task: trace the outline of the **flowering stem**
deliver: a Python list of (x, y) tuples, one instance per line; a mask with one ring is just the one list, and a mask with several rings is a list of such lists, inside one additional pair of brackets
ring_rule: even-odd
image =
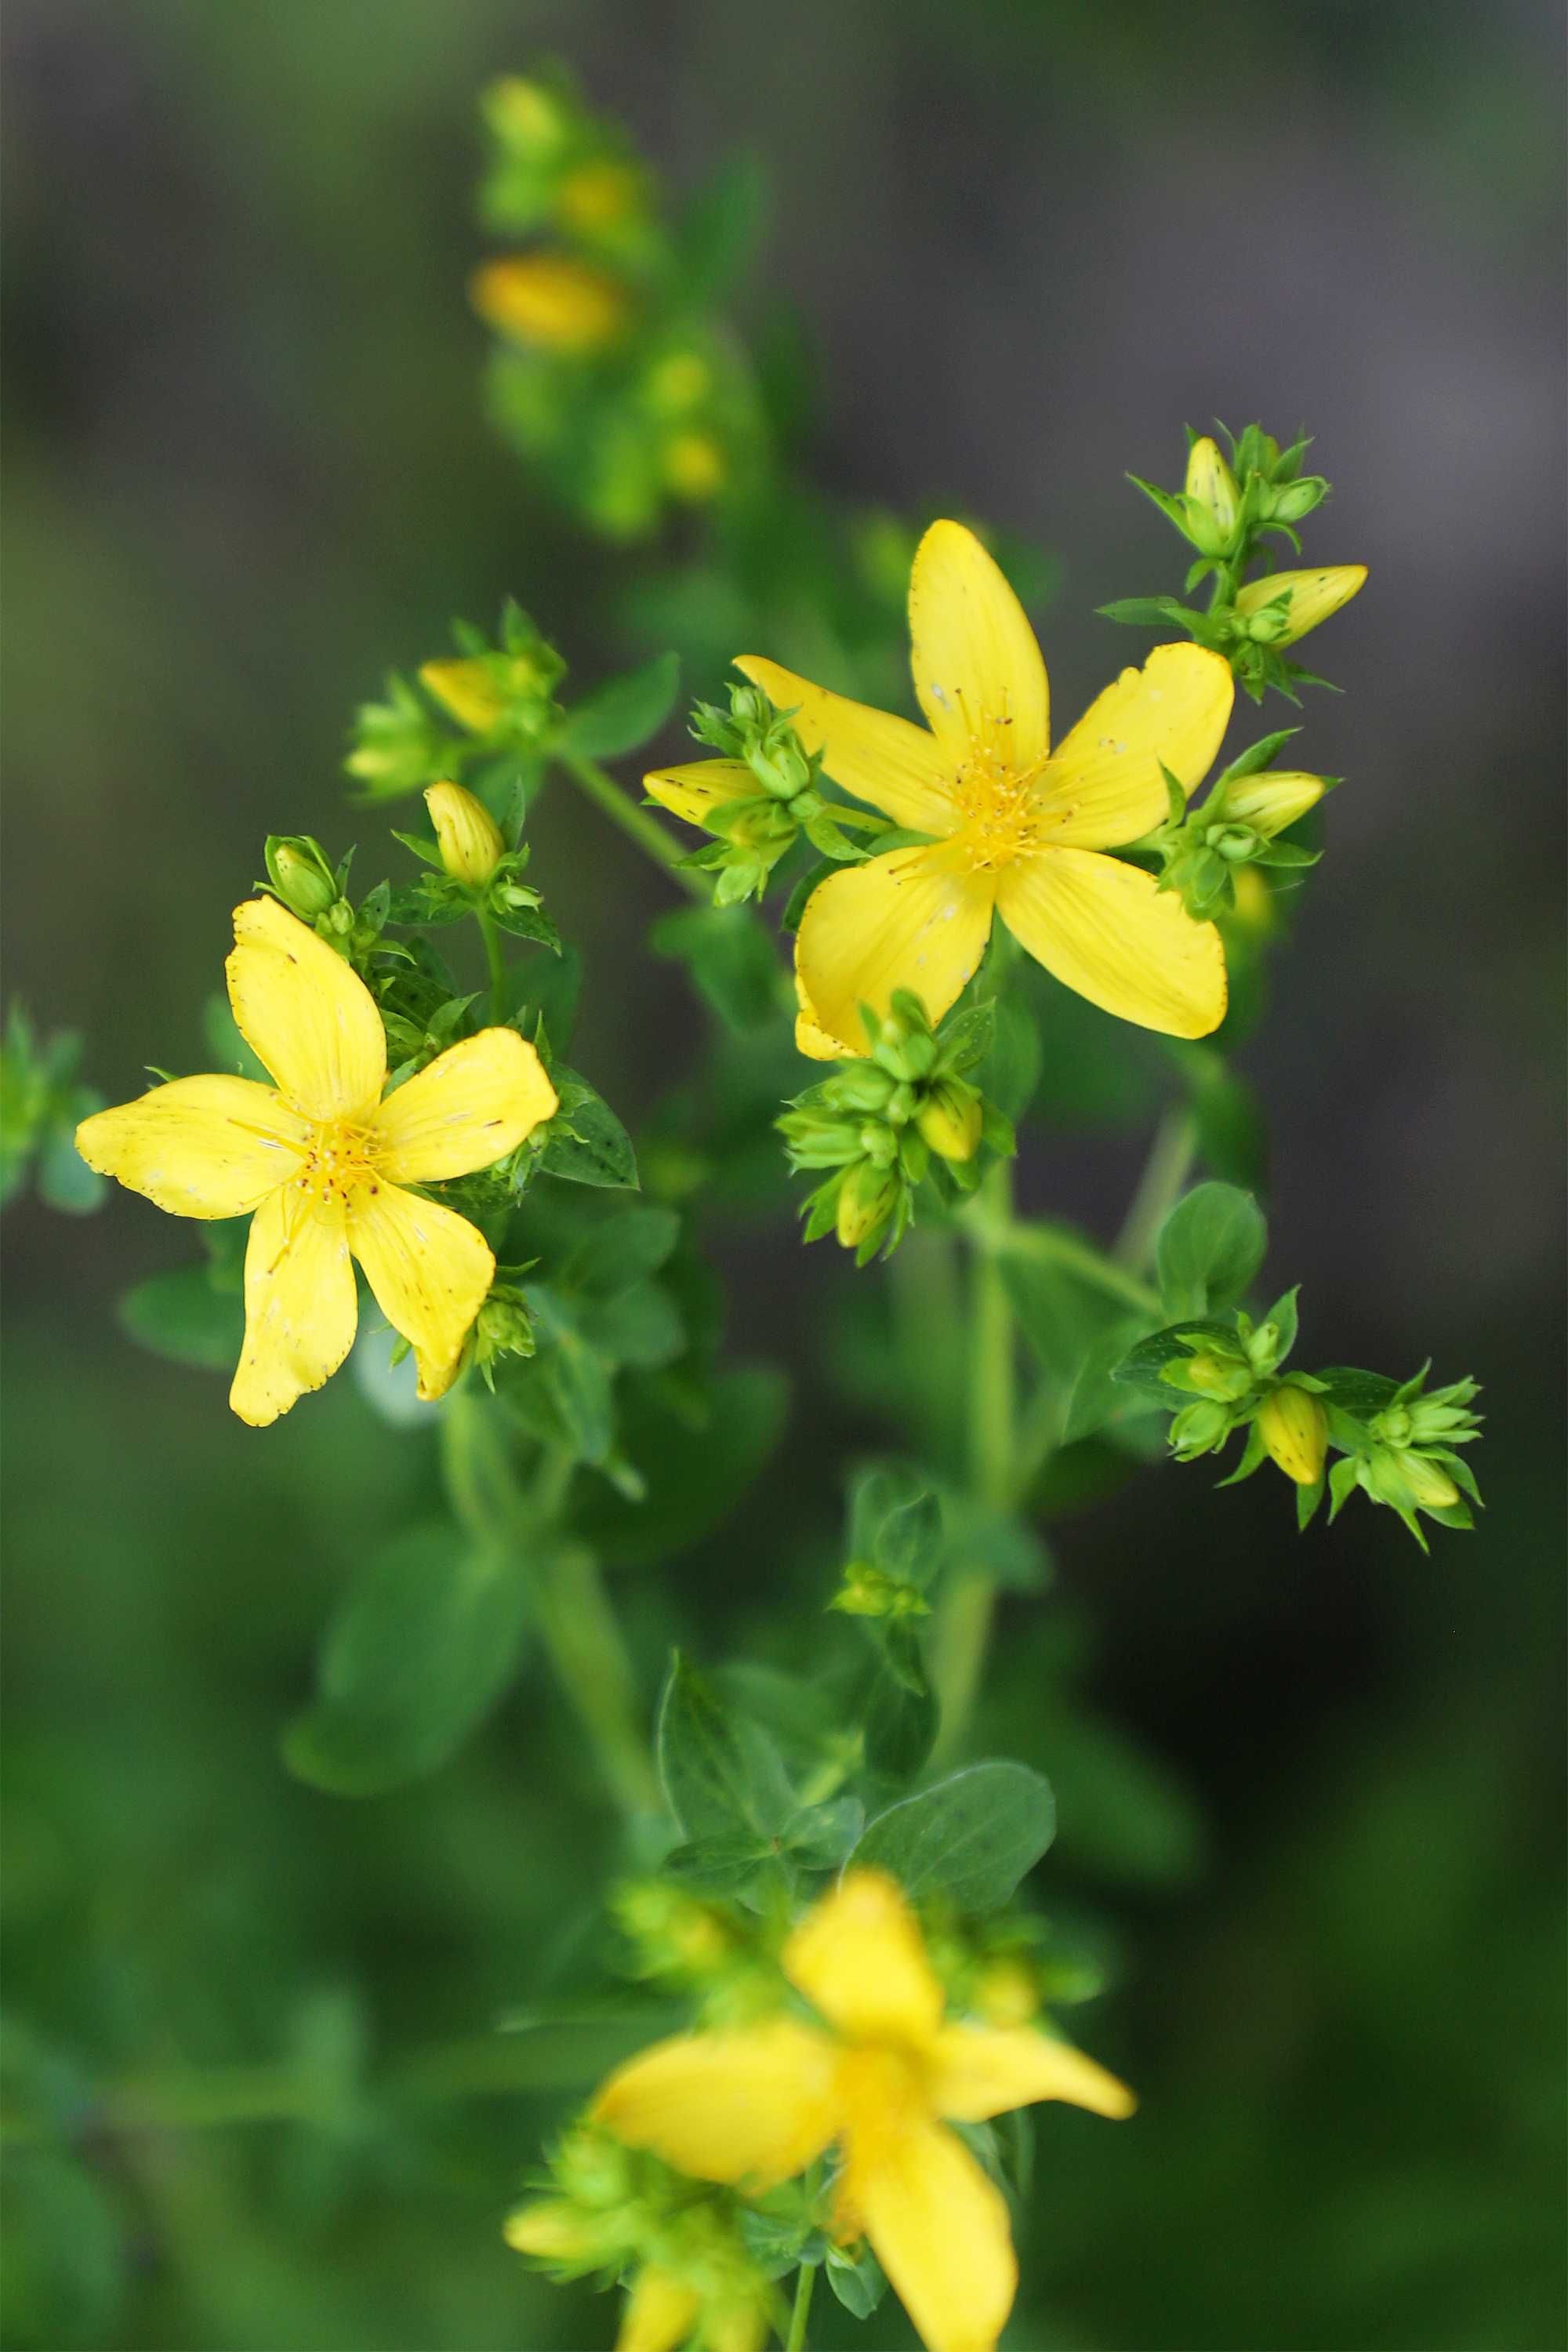
[[(1012, 1174), (1009, 1161), (997, 1161), (984, 1179), (978, 1197), (982, 1210), (972, 1269), (968, 1446), (971, 1484), (976, 1500), (997, 1510), (1008, 1507), (1013, 1486), (1016, 1408), (1016, 1331), (1011, 1306), (997, 1255), (986, 1236), (1012, 1223)], [(984, 1570), (974, 1569), (957, 1574), (942, 1598), (935, 1630), (933, 1679), (942, 1714), (935, 1756), (952, 1754), (963, 1738), (979, 1686), (995, 1606), (996, 1580)]]
[(807, 2321), (816, 2277), (816, 2265), (804, 2263), (797, 2273), (795, 2292), (787, 2335), (784, 2340), (784, 2352), (805, 2352)]
[(1187, 1180), (1196, 1151), (1196, 1130), (1191, 1111), (1184, 1107), (1168, 1108), (1157, 1128), (1145, 1167), (1114, 1249), (1115, 1263), (1139, 1276), (1152, 1262), (1159, 1230)]
[(708, 903), (711, 889), (700, 875), (679, 866), (681, 851), (658, 821), (621, 788), (608, 772), (594, 761), (558, 746), (552, 754), (586, 796), (693, 898)]
[(489, 985), (491, 1021), (498, 1025), (504, 1025), (508, 1016), (506, 968), (498, 928), (489, 908), (481, 904), (475, 910), (484, 945)]
[(633, 1821), (658, 1808), (660, 1796), (639, 1715), (635, 1677), (593, 1553), (584, 1545), (562, 1542), (558, 1521), (574, 1465), (563, 1452), (547, 1452), (530, 1498), (520, 1489), (506, 1446), (479, 1397), (458, 1391), (441, 1417), (443, 1468), (455, 1515), (475, 1541), (496, 1549), (526, 1578), (535, 1625), (561, 1685), (591, 1742), (606, 1787), (625, 1817)]

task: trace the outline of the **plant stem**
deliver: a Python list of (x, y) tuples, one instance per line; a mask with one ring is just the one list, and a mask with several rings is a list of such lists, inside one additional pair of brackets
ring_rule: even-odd
[(491, 1021), (498, 1025), (504, 1025), (508, 1016), (507, 992), (507, 973), (498, 927), (487, 906), (478, 906), (475, 910), (484, 945), (489, 986)]
[(813, 2264), (805, 2264), (799, 2269), (787, 2336), (784, 2340), (784, 2352), (805, 2352), (807, 2322), (816, 2278), (816, 2267)]
[[(971, 1486), (977, 1502), (995, 1509), (1006, 1509), (1012, 1496), (1016, 1410), (1016, 1334), (1012, 1309), (995, 1251), (988, 1244), (988, 1234), (1012, 1224), (1011, 1163), (1000, 1160), (987, 1174), (978, 1196), (983, 1209), (973, 1241), (970, 1332), (968, 1450)], [(933, 1680), (942, 1712), (935, 1758), (952, 1754), (963, 1738), (978, 1691), (995, 1606), (996, 1581), (987, 1571), (975, 1568), (955, 1574), (940, 1604), (935, 1631)]]
[(1192, 1112), (1184, 1107), (1167, 1108), (1157, 1128), (1145, 1166), (1113, 1253), (1116, 1263), (1138, 1276), (1152, 1263), (1159, 1230), (1185, 1183), (1195, 1156), (1196, 1132)]
[(596, 762), (558, 747), (552, 755), (572, 778), (583, 793), (689, 894), (706, 904), (710, 899), (710, 889), (700, 875), (679, 866), (680, 850), (663, 826)]
[(505, 1443), (478, 1396), (459, 1391), (442, 1415), (443, 1468), (455, 1515), (476, 1541), (494, 1549), (527, 1579), (534, 1622), (558, 1680), (587, 1734), (607, 1789), (628, 1821), (658, 1809), (661, 1799), (640, 1717), (635, 1675), (591, 1549), (562, 1539), (559, 1519), (574, 1465), (559, 1450), (546, 1453), (531, 1497), (525, 1498), (518, 1485)]

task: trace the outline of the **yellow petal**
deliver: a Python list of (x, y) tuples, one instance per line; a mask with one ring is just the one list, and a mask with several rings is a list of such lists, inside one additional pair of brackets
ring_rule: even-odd
[(953, 2120), (974, 2123), (1043, 2099), (1061, 2100), (1118, 2120), (1132, 2113), (1136, 2104), (1133, 2095), (1115, 2076), (1070, 2045), (1030, 2028), (1005, 2029), (962, 2025), (944, 2028), (937, 2038), (931, 2062), (930, 2090), (937, 2112)]
[(631, 2146), (650, 2149), (695, 2178), (761, 2189), (791, 2178), (818, 2156), (835, 2135), (837, 2118), (834, 2099), (835, 2052), (826, 2037), (794, 2021), (781, 2019), (752, 2029), (679, 2036), (656, 2045), (612, 2074), (595, 2104), (593, 2117)]
[(1211, 1033), (1225, 1016), (1227, 991), (1222, 942), (1214, 924), (1192, 920), (1175, 893), (1160, 893), (1152, 877), (1139, 868), (1086, 850), (1068, 848), (1045, 851), (1003, 872), (997, 905), (1004, 919), (1026, 950), (1059, 981), (1115, 1016), (1170, 1034), (1193, 1038)]
[(1017, 2277), (1005, 2201), (956, 2136), (925, 2116), (905, 2116), (898, 2128), (850, 2138), (848, 2152), (848, 2200), (928, 2352), (993, 2352), (1014, 2301)]
[(944, 1994), (929, 1961), (918, 1921), (895, 1881), (878, 1870), (853, 1870), (814, 1906), (788, 1937), (780, 1958), (785, 1974), (848, 2041), (893, 2042), (917, 2049), (929, 2043), (941, 2023)]
[(1365, 565), (1355, 564), (1269, 573), (1241, 587), (1235, 599), (1236, 612), (1250, 617), (1283, 600), (1279, 631), (1272, 642), (1292, 644), (1333, 614), (1361, 591), (1368, 573)]
[(384, 1034), (379, 1013), (368, 990), (342, 958), (273, 898), (260, 897), (241, 905), (234, 913), (236, 946), (226, 961), (228, 993), (237, 1025), (289, 1101), (306, 1118), (330, 1122), (363, 1110), (378, 1098), (386, 1072)]
[(894, 851), (863, 864), (841, 867), (818, 887), (805, 907), (796, 937), (796, 967), (817, 1026), (851, 1054), (868, 1051), (858, 1008), (863, 1002), (885, 1013), (894, 989), (906, 988), (920, 995), (933, 1024), (948, 1011), (977, 968), (990, 937), (996, 877), (988, 871), (957, 869), (951, 853), (940, 848)]
[(781, 710), (787, 711), (807, 753), (821, 750), (826, 772), (848, 792), (886, 814), (900, 827), (944, 837), (954, 829), (957, 814), (950, 793), (956, 762), (930, 734), (904, 719), (824, 689), (762, 656), (742, 656), (734, 666), (764, 691)]
[(378, 1171), (395, 1183), (442, 1181), (486, 1168), (515, 1149), (537, 1125), (554, 1115), (559, 1100), (534, 1046), (510, 1029), (491, 1027), (452, 1046), (391, 1094), (369, 1118)]
[(359, 1186), (349, 1201), (348, 1242), (387, 1321), (413, 1345), (419, 1360), (419, 1394), (428, 1399), (449, 1387), (465, 1339), (494, 1278), (494, 1256), (478, 1228), (450, 1210), (383, 1181)]
[(248, 1238), (245, 1268), (246, 1328), (240, 1360), (230, 1391), (229, 1404), (237, 1416), (253, 1426), (266, 1426), (289, 1411), (300, 1395), (321, 1387), (340, 1366), (353, 1343), (357, 1323), (357, 1298), (342, 1203), (287, 1183), (270, 1194), (255, 1213)]
[(830, 1034), (821, 1024), (806, 993), (797, 968), (794, 978), (798, 1008), (795, 1029), (795, 1042), (798, 1052), (814, 1060), (836, 1060), (862, 1048), (852, 1048)]
[(701, 825), (714, 808), (740, 798), (758, 795), (761, 787), (747, 763), (742, 760), (713, 759), (668, 766), (645, 774), (644, 786), (648, 795), (687, 823)]
[(156, 1087), (138, 1100), (95, 1114), (77, 1127), (76, 1149), (90, 1167), (146, 1196), (169, 1213), (208, 1219), (231, 1217), (254, 1210), (269, 1192), (295, 1173), (311, 1131), (270, 1087), (235, 1076), (213, 1075), (179, 1079)]
[(650, 2264), (638, 2272), (626, 2303), (616, 2345), (616, 2352), (673, 2352), (686, 2343), (702, 2313), (700, 2295), (668, 2273)]
[(1189, 795), (1208, 771), (1226, 731), (1235, 695), (1231, 667), (1219, 655), (1192, 644), (1156, 646), (1142, 670), (1131, 667), (1100, 696), (1061, 743), (1040, 778), (1037, 794), (1047, 842), (1089, 848), (1115, 846), (1132, 841), (1164, 820), (1170, 803), (1161, 766), (1170, 769)]
[(1037, 641), (1012, 588), (973, 533), (956, 522), (940, 520), (927, 530), (915, 554), (910, 591), (911, 659), (916, 694), (931, 729), (956, 764), (969, 759), (977, 748), (1019, 772), (1038, 764), (1049, 749), (1048, 682)]

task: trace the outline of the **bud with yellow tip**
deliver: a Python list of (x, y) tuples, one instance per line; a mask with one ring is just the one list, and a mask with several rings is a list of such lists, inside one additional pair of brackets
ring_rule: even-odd
[(504, 840), (492, 817), (474, 795), (453, 782), (441, 782), (428, 787), (424, 795), (435, 829), (442, 865), (448, 877), (474, 887), (490, 880), (506, 854)]
[(727, 470), (721, 448), (710, 434), (688, 430), (674, 436), (665, 447), (662, 466), (668, 485), (676, 496), (697, 504), (712, 497), (723, 487)]
[(341, 895), (337, 878), (320, 845), (310, 836), (268, 836), (264, 845), (264, 858), (270, 885), (280, 901), (300, 919), (311, 925), (335, 905)]
[(1216, 443), (1207, 436), (1195, 439), (1189, 452), (1184, 486), (1190, 525), (1202, 519), (1208, 524), (1203, 539), (1213, 541), (1203, 551), (1216, 554), (1226, 551), (1234, 538), (1240, 509), (1240, 493), (1233, 473)]
[(586, 2213), (563, 2198), (536, 2200), (515, 2210), (505, 2221), (503, 2233), (507, 2243), (517, 2252), (543, 2260), (571, 2264), (590, 2264), (599, 2258), (599, 2237)]
[(566, 110), (560, 97), (542, 83), (519, 76), (509, 76), (497, 80), (485, 91), (481, 106), (491, 130), (511, 146), (537, 157), (558, 150), (566, 137), (568, 127)]
[(497, 331), (520, 344), (563, 357), (587, 357), (601, 351), (619, 338), (630, 322), (631, 306), (626, 288), (613, 276), (567, 254), (544, 253), (496, 259), (482, 265), (470, 280), (470, 299), (479, 315)]
[(1253, 832), (1269, 840), (1302, 818), (1322, 797), (1328, 787), (1326, 779), (1302, 772), (1268, 771), (1235, 782), (1226, 788), (1224, 811), (1227, 821), (1251, 827)]
[(973, 1160), (980, 1144), (984, 1115), (981, 1097), (974, 1088), (962, 1081), (942, 1079), (933, 1087), (915, 1115), (916, 1129), (931, 1151), (949, 1163), (963, 1164)]
[(1291, 645), (1331, 616), (1359, 593), (1368, 575), (1365, 565), (1354, 564), (1269, 573), (1243, 586), (1237, 593), (1234, 610), (1247, 625), (1247, 634), (1260, 644)]
[(1301, 1486), (1315, 1486), (1323, 1475), (1329, 1433), (1327, 1414), (1318, 1396), (1289, 1381), (1268, 1392), (1258, 1408), (1256, 1424), (1271, 1458), (1286, 1475)]
[(835, 1223), (837, 1239), (844, 1248), (864, 1253), (873, 1247), (889, 1223), (899, 1201), (899, 1178), (866, 1160), (850, 1169), (838, 1192)]
[(617, 226), (637, 217), (645, 208), (643, 174), (631, 163), (603, 157), (578, 163), (563, 176), (555, 192), (556, 215), (564, 226), (587, 235)]

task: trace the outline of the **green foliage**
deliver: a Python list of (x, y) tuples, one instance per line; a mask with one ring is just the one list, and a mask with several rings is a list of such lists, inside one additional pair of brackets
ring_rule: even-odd
[(1161, 1229), (1156, 1246), (1156, 1261), (1163, 1302), (1170, 1318), (1200, 1317), (1243, 1297), (1261, 1265), (1267, 1249), (1267, 1224), (1254, 1199), (1231, 1186), (1215, 1181), (1198, 1185), (1173, 1208)]
[(959, 1910), (983, 1916), (1004, 1906), (1050, 1844), (1056, 1830), (1055, 1802), (1047, 1781), (1021, 1764), (992, 1760), (967, 1767), (893, 1806), (870, 1822), (852, 1853), (853, 1862), (889, 1870), (916, 1899), (943, 1898)]

